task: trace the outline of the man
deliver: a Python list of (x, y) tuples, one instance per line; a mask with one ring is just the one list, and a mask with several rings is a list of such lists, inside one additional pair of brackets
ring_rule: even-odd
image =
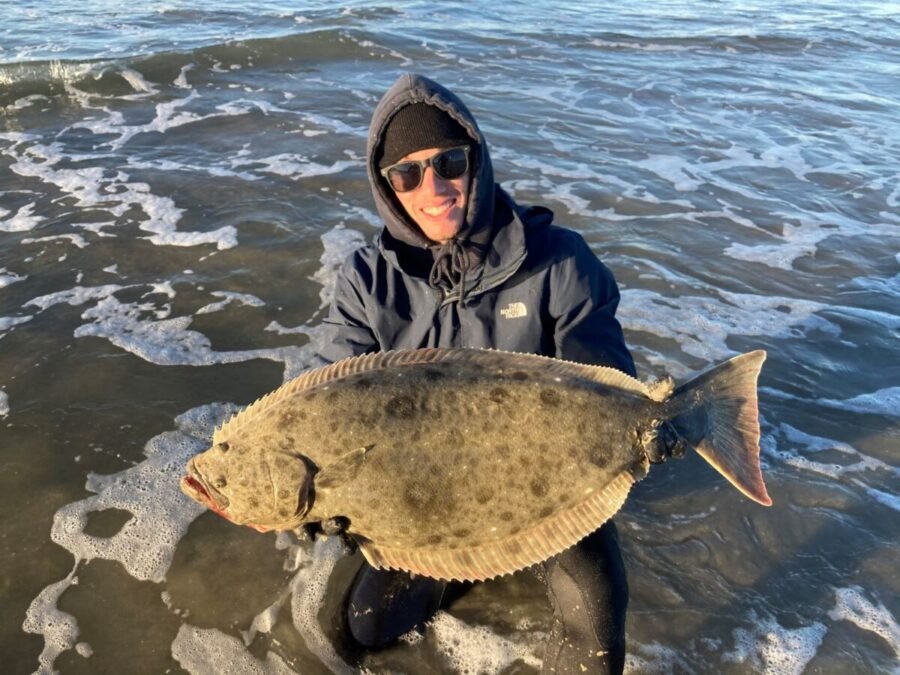
[[(547, 355), (579, 362), (612, 366), (634, 375), (634, 365), (614, 315), (620, 297), (613, 276), (576, 232), (552, 225), (552, 213), (543, 207), (521, 208), (495, 182), (487, 144), (468, 108), (452, 93), (422, 75), (406, 74), (391, 87), (375, 109), (368, 137), (367, 172), (384, 229), (374, 244), (355, 252), (342, 266), (327, 324), (329, 333), (322, 355), (328, 362), (370, 351), (428, 347), (490, 348)], [(543, 667), (545, 673), (621, 672), (624, 664), (624, 625), (628, 590), (614, 524), (609, 522), (573, 547), (533, 569), (545, 581), (555, 616)], [(351, 589), (348, 616), (351, 633), (366, 648), (380, 648), (429, 618), (446, 600), (446, 583), (391, 571), (378, 571), (364, 563)]]

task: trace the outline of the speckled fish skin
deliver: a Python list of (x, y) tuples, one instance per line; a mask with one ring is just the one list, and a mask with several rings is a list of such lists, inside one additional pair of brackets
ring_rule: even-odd
[[(656, 433), (662, 421), (678, 418), (687, 437), (710, 425), (707, 404), (698, 393), (670, 399), (671, 387), (654, 389), (612, 369), (582, 366), (544, 357), (483, 350), (434, 350), (356, 357), (288, 384), (236, 416), (214, 435), (214, 446), (191, 461), (183, 486), (186, 493), (232, 521), (263, 529), (287, 529), (337, 516), (347, 518), (370, 563), (446, 578), (487, 578), (532, 564), (574, 543), (618, 510), (632, 482), (646, 475), (651, 457), (661, 456)], [(752, 497), (765, 504), (768, 498), (764, 487)], [(756, 415), (755, 373), (752, 384), (752, 417)], [(758, 425), (755, 463), (758, 474)]]

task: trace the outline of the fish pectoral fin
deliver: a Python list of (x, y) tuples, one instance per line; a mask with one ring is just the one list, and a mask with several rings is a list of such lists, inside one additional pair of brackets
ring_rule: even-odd
[(352, 481), (364, 464), (366, 455), (371, 451), (374, 446), (370, 445), (349, 451), (333, 462), (327, 465), (320, 470), (315, 479), (315, 490), (319, 491), (342, 485)]

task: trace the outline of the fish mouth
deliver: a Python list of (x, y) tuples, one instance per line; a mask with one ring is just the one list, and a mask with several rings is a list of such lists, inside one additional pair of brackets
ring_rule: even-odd
[(223, 499), (210, 488), (197, 473), (192, 461), (188, 468), (188, 474), (181, 479), (181, 487), (183, 492), (196, 501), (207, 508), (224, 517), (230, 519), (224, 509), (228, 507), (227, 500)]

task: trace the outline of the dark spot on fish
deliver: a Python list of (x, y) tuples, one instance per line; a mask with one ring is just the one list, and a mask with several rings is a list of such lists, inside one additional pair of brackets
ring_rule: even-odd
[(310, 402), (317, 398), (317, 392), (313, 392), (311, 391), (303, 395), (303, 399), (308, 402)]
[(288, 518), (290, 514), (287, 510), (283, 509), (282, 509), (280, 510), (279, 510), (278, 514), (280, 518), (284, 519)]
[(497, 456), (504, 459), (508, 458), (511, 454), (511, 447), (507, 444), (503, 444), (496, 446), (494, 451)]
[(224, 453), (228, 451), (230, 447), (228, 443), (226, 442), (221, 442), (219, 443), (218, 443), (217, 447), (220, 452)]
[(447, 375), (439, 369), (431, 367), (432, 368), (424, 368), (421, 374), (424, 379), (432, 382), (444, 379)]
[(337, 431), (339, 427), (339, 425), (337, 421), (332, 421), (329, 426), (329, 430), (333, 433)]
[(283, 457), (275, 457), (274, 464), (276, 468), (282, 469), (286, 468), (288, 464), (287, 460)]
[(239, 484), (241, 487), (245, 487), (245, 488), (249, 486), (249, 482), (247, 478), (242, 478), (239, 480)]
[(538, 518), (546, 518), (554, 513), (553, 507), (549, 506), (544, 506), (538, 513)]
[(216, 489), (221, 489), (227, 486), (227, 479), (223, 476), (219, 476), (214, 480), (213, 484)]
[(442, 543), (443, 539), (441, 535), (434, 534), (429, 536), (426, 540), (426, 544), (431, 545), (438, 545)]
[(455, 538), (462, 539), (469, 537), (472, 533), (470, 529), (462, 528), (453, 531), (452, 534)]
[(279, 417), (277, 426), (280, 431), (291, 427), (300, 419), (299, 411), (287, 410)]
[(411, 435), (410, 440), (413, 442), (418, 442), (421, 438), (421, 432), (419, 429), (415, 429)]
[(249, 505), (253, 508), (255, 508), (259, 506), (259, 501), (255, 498), (250, 498), (249, 501)]
[(514, 516), (513, 512), (508, 511), (504, 511), (499, 514), (500, 519), (505, 522), (509, 522), (513, 520)]
[(278, 493), (278, 497), (281, 499), (287, 499), (290, 495), (290, 491), (285, 488), (281, 488)]
[(416, 413), (416, 403), (410, 396), (400, 395), (391, 398), (385, 406), (385, 411), (388, 416), (401, 419), (412, 419)]
[(448, 444), (452, 447), (457, 448), (461, 447), (464, 443), (465, 439), (463, 435), (459, 430), (455, 429), (451, 429), (447, 435)]
[(355, 381), (355, 385), (357, 389), (363, 390), (367, 390), (371, 388), (373, 384), (371, 378), (367, 377), (360, 377)]
[(587, 424), (583, 421), (579, 421), (576, 425), (576, 429), (579, 436), (583, 437), (587, 435), (588, 430), (587, 429)]
[(484, 486), (476, 489), (475, 492), (475, 496), (476, 502), (483, 505), (486, 504), (492, 500), (494, 496), (494, 492), (492, 488), (488, 486)]
[(377, 427), (381, 419), (380, 415), (374, 412), (369, 413), (362, 413), (358, 416), (361, 423), (364, 427)]
[(541, 454), (543, 455), (548, 454), (550, 450), (548, 445), (549, 444), (542, 442), (538, 444), (538, 448)]
[(404, 535), (409, 535), (411, 531), (409, 527), (406, 525), (400, 525), (398, 528), (399, 532)]
[(542, 389), (540, 393), (540, 399), (543, 404), (550, 407), (558, 407), (561, 403), (561, 397), (557, 391), (550, 389)]
[(530, 485), (530, 489), (532, 494), (537, 497), (543, 497), (547, 495), (548, 491), (548, 486), (546, 480), (542, 478), (536, 478), (531, 481)]
[(523, 381), (530, 379), (530, 375), (524, 371), (515, 371), (511, 376), (514, 380)]
[(327, 403), (332, 403), (336, 400), (338, 396), (338, 392), (336, 391), (330, 391), (326, 394), (325, 399)]
[(558, 501), (560, 504), (564, 504), (568, 503), (571, 497), (572, 496), (568, 493), (561, 493), (558, 497)]
[(509, 393), (506, 389), (499, 387), (495, 387), (489, 392), (489, 396), (490, 400), (496, 403), (500, 404), (506, 401), (510, 397)]
[(408, 506), (414, 509), (425, 509), (429, 507), (434, 500), (434, 493), (421, 484), (416, 483), (408, 485), (404, 493), (404, 500)]

